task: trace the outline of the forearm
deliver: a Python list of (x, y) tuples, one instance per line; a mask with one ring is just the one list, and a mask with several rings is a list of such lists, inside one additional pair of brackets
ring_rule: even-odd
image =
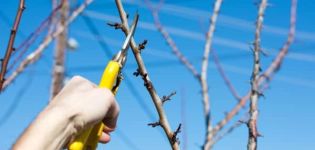
[(61, 149), (77, 132), (80, 127), (80, 123), (78, 123), (77, 114), (71, 113), (65, 109), (61, 107), (52, 106), (48, 106), (36, 119), (25, 132), (21, 136), (13, 147), (14, 150), (21, 150), (19, 149), (28, 150), (54, 150)]

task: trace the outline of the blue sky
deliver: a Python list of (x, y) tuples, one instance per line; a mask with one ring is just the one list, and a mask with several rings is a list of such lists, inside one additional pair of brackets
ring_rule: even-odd
[[(310, 149), (314, 146), (315, 132), (315, 111), (313, 107), (315, 103), (315, 64), (315, 20), (314, 3), (309, 0), (298, 1), (296, 38), (284, 63), (272, 82), (270, 88), (265, 93), (265, 98), (261, 98), (259, 104), (260, 115), (258, 127), (263, 137), (259, 139), (259, 148), (264, 150), (283, 149), (292, 150), (299, 149), (303, 150)], [(145, 39), (149, 41), (147, 47), (142, 53), (152, 80), (161, 96), (177, 90), (177, 95), (164, 106), (173, 130), (180, 123), (184, 123), (184, 132), (179, 135), (186, 135), (187, 142), (181, 137), (181, 146), (186, 145), (189, 150), (199, 149), (204, 137), (204, 122), (199, 84), (171, 52), (165, 41), (154, 26), (152, 17), (150, 13), (140, 0), (128, 0), (123, 2), (126, 10), (131, 16), (138, 10), (140, 14), (140, 20), (135, 37), (136, 41), (140, 42)], [(118, 21), (118, 14), (114, 1), (106, 0), (95, 0), (79, 18), (70, 26), (69, 37), (75, 38), (79, 43), (79, 47), (74, 51), (67, 51), (67, 79), (74, 75), (82, 75), (97, 84), (104, 67), (109, 59), (105, 52), (116, 53), (125, 38), (122, 32), (109, 27), (105, 24), (110, 21)], [(50, 95), (51, 71), (54, 42), (45, 51), (43, 57), (36, 63), (32, 65), (11, 85), (0, 96), (0, 149), (8, 149), (15, 140), (40, 111), (47, 105)], [(240, 1), (225, 0), (222, 5), (214, 38), (213, 48), (218, 54), (224, 69), (239, 93), (245, 95), (250, 86), (249, 81), (251, 73), (252, 55), (248, 44), (254, 40), (254, 24), (257, 13), (256, 1), (238, 0)], [(156, 150), (170, 148), (160, 128), (151, 128), (146, 124), (158, 120), (154, 107), (141, 79), (131, 75), (137, 68), (133, 55), (129, 55), (128, 61), (124, 71), (127, 79), (123, 82), (117, 96), (121, 109), (117, 132), (113, 133), (112, 142), (99, 148), (114, 149), (130, 149), (140, 150), (149, 149)], [(160, 11), (160, 20), (175, 41), (180, 49), (196, 67), (200, 70), (204, 41), (214, 0), (197, 0), (166, 0)], [(262, 70), (266, 69), (286, 39), (289, 23), (290, 0), (271, 0), (266, 12), (262, 34), (262, 46), (270, 55), (262, 58)], [(211, 57), (208, 76), (209, 80), (212, 111), (214, 122), (220, 121), (224, 116), (224, 112), (229, 110), (236, 104), (236, 100), (232, 97), (215, 67)], [(49, 14), (51, 7), (50, 1), (34, 0), (26, 2), (27, 8), (23, 15), (19, 32), (16, 41), (16, 45), (20, 44)], [(18, 1), (9, 1), (1, 0), (0, 7), (0, 56), (4, 55), (11, 25), (13, 21)], [(242, 125), (215, 145), (214, 149), (246, 149), (248, 131), (246, 126)], [(84, 20), (87, 16), (101, 33), (101, 37), (95, 38)], [(242, 117), (248, 111), (246, 106), (229, 126)], [(45, 35), (44, 32), (27, 53), (33, 50)], [(104, 45), (98, 44), (101, 39)]]

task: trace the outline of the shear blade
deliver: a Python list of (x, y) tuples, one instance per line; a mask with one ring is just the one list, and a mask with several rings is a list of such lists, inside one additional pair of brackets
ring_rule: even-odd
[(131, 40), (133, 35), (134, 35), (138, 21), (139, 15), (137, 12), (136, 14), (133, 21), (129, 34), (128, 34), (124, 43), (122, 47), (123, 54), (125, 54), (128, 48), (128, 46)]

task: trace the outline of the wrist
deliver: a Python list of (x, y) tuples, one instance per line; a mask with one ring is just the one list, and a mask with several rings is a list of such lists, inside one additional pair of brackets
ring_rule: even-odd
[(50, 105), (43, 110), (36, 119), (17, 142), (12, 149), (60, 149), (72, 138), (77, 134), (79, 128), (81, 127), (79, 122), (77, 120), (77, 114), (72, 113), (66, 109), (62, 107), (52, 106)]

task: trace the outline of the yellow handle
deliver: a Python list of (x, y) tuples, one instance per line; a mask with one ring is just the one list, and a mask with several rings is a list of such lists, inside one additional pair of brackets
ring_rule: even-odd
[[(97, 146), (99, 140), (105, 125), (101, 122), (97, 124), (92, 128), (90, 128), (86, 130), (76, 138), (74, 142), (69, 145), (68, 150), (95, 150)], [(102, 76), (101, 80), (99, 84), (99, 87), (103, 88), (107, 88), (111, 90), (112, 90), (118, 76), (120, 69), (120, 64), (114, 61), (110, 61), (107, 66)], [(113, 92), (114, 94), (116, 93), (114, 92)]]

